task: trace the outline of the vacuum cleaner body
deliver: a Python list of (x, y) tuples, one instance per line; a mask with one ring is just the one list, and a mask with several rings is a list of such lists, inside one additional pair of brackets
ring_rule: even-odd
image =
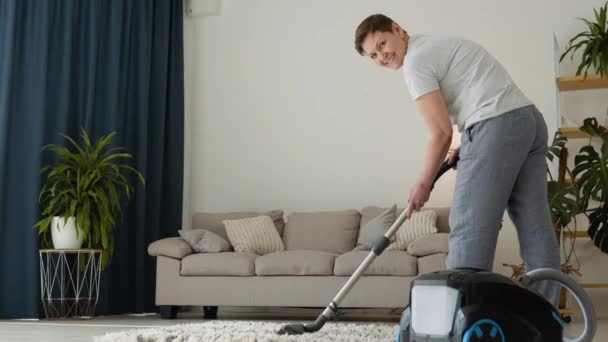
[(402, 313), (397, 342), (418, 342), (427, 341), (431, 342), (516, 341), (563, 341), (563, 322), (553, 305), (528, 286), (496, 273), (469, 270), (437, 271), (436, 272), (420, 276), (412, 282), (410, 292), (410, 304)]

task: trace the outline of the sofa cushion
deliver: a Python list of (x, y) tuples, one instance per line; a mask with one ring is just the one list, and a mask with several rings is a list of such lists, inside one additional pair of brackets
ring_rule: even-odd
[(196, 212), (192, 218), (192, 229), (207, 229), (218, 235), (228, 241), (229, 240), (223, 222), (224, 220), (241, 219), (241, 218), (256, 217), (262, 215), (267, 215), (271, 217), (280, 236), (282, 236), (285, 224), (283, 217), (284, 212), (281, 210), (274, 210), (266, 212), (254, 212), (250, 211), (236, 212), (221, 212), (217, 213), (201, 212)]
[(446, 263), (447, 253), (437, 253), (434, 254), (418, 258), (418, 269), (420, 275), (433, 272), (444, 270), (446, 269)]
[(358, 232), (357, 250), (370, 250), (374, 243), (388, 231), (396, 219), (396, 205), (393, 205), (392, 207), (383, 211), (377, 216), (363, 224), (360, 225), (359, 234)]
[(221, 253), (200, 253), (192, 254), (182, 259), (181, 264), (181, 269), (180, 274), (186, 276), (250, 276), (255, 275), (254, 266), (257, 255), (248, 253), (230, 252), (225, 252)]
[[(417, 274), (417, 258), (404, 251), (386, 251), (375, 259), (364, 273), (364, 275), (391, 276), (413, 276)], [(349, 276), (353, 274), (370, 252), (366, 251), (351, 251), (336, 258), (334, 269), (335, 276)]]
[(179, 235), (187, 242), (194, 251), (199, 253), (212, 252), (221, 252), (230, 251), (231, 247), (230, 243), (218, 235), (206, 229), (188, 229), (186, 230), (178, 230)]
[(186, 256), (191, 254), (194, 252), (188, 243), (180, 237), (172, 237), (155, 241), (148, 246), (148, 254), (151, 256), (165, 256), (177, 259), (181, 259)]
[(438, 234), (425, 235), (418, 238), (413, 241), (409, 244), (407, 248), (407, 252), (411, 255), (420, 257), (438, 253), (448, 253), (449, 239), (449, 233), (436, 233)]
[(258, 257), (255, 261), (255, 270), (256, 274), (261, 276), (282, 275), (333, 275), (334, 262), (337, 254), (321, 251), (295, 250), (293, 251), (284, 251), (272, 253)]
[(272, 220), (269, 216), (264, 215), (258, 217), (228, 220), (224, 220), (225, 228), (229, 239), (233, 247), (236, 252), (246, 252), (261, 255), (284, 250), (284, 245), (274, 225)]
[(283, 238), (287, 250), (315, 250), (341, 254), (351, 250), (355, 247), (358, 235), (360, 216), (358, 210), (345, 210), (343, 211), (303, 212), (291, 213), (288, 217)]
[(421, 236), (433, 234), (437, 233), (436, 223), (437, 219), (437, 215), (434, 210), (425, 209), (413, 213), (410, 219), (405, 220), (395, 233), (395, 240), (385, 250), (406, 250), (410, 243)]

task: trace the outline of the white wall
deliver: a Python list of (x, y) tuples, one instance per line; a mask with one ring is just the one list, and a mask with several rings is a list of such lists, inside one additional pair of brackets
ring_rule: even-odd
[[(519, 85), (544, 113), (551, 132), (556, 128), (556, 115), (552, 37), (554, 31), (562, 47), (569, 38), (584, 28), (576, 17), (591, 17), (593, 8), (603, 5), (603, 1), (580, 0), (504, 1), (470, 0), (451, 1), (273, 0), (221, 0), (221, 15), (186, 17), (184, 26), (186, 69), (186, 184), (184, 219), (186, 226), (193, 211), (265, 210), (279, 208), (286, 211), (329, 210), (398, 203), (404, 205), (421, 164), (427, 135), (424, 124), (410, 99), (399, 72), (380, 69), (356, 53), (353, 46), (354, 31), (359, 22), (369, 14), (382, 12), (401, 23), (411, 33), (445, 33), (465, 36), (482, 44), (502, 62)], [(507, 220), (501, 235), (495, 263), (496, 270), (508, 274), (502, 262), (519, 263), (517, 243), (512, 224)], [(437, 185), (428, 206), (450, 205), (455, 174), (447, 174)], [(564, 75), (573, 72), (572, 63), (562, 65)]]

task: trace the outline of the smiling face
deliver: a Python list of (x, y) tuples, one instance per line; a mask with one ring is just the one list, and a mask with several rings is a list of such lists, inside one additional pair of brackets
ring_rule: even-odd
[(409, 37), (407, 33), (397, 24), (393, 22), (391, 31), (386, 32), (380, 31), (370, 32), (363, 40), (361, 47), (364, 54), (374, 61), (377, 65), (397, 70), (402, 66), (407, 49), (407, 45)]

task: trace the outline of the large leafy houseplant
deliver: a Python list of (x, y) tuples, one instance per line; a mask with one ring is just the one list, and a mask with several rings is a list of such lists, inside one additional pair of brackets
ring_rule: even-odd
[(116, 132), (103, 136), (93, 143), (83, 128), (80, 134), (85, 145), (81, 146), (64, 133), (63, 137), (69, 142), (68, 146), (47, 145), (42, 148), (56, 153), (58, 161), (45, 166), (39, 172), (48, 173), (39, 194), (42, 210), (42, 219), (35, 224), (43, 238), (43, 244), (48, 244), (48, 231), (53, 217), (58, 216), (63, 218), (74, 217), (78, 228), (78, 233), (83, 235), (83, 244), (89, 248), (99, 248), (103, 250), (102, 269), (110, 261), (114, 252), (114, 243), (113, 228), (122, 212), (121, 205), (121, 192), (130, 200), (134, 193), (134, 186), (127, 176), (128, 172), (134, 174), (141, 183), (145, 184), (143, 175), (132, 166), (122, 163), (122, 160), (134, 158), (131, 154), (122, 152), (122, 147), (108, 148)]
[(597, 73), (604, 78), (608, 78), (608, 36), (607, 13), (608, 2), (598, 10), (594, 9), (595, 21), (590, 21), (583, 18), (578, 18), (587, 24), (587, 30), (580, 33), (569, 40), (565, 51), (560, 58), (560, 63), (570, 53), (572, 60), (576, 51), (582, 48), (582, 54), (576, 74), (578, 76), (582, 74), (587, 77), (589, 68), (593, 67)]
[(579, 129), (588, 134), (591, 138), (595, 137), (600, 138), (601, 146), (599, 153), (591, 143), (581, 148), (579, 152), (575, 157), (575, 166), (573, 170), (573, 175), (580, 190), (581, 194), (581, 211), (585, 213), (589, 219), (589, 226), (587, 231), (596, 246), (604, 253), (608, 253), (608, 130), (598, 124), (597, 119), (592, 117), (585, 119), (583, 125)]
[[(557, 224), (564, 228), (571, 223), (576, 216), (580, 213), (578, 192), (578, 187), (577, 183), (563, 184), (552, 174), (548, 163), (547, 168), (547, 173), (549, 177), (547, 184), (549, 206), (551, 210), (553, 226), (557, 228)], [(555, 159), (559, 160), (561, 158), (567, 139), (559, 130), (555, 135), (552, 143), (549, 147), (546, 157), (551, 163)], [(568, 178), (572, 179), (573, 175), (570, 169), (566, 166), (563, 171), (568, 174)]]

